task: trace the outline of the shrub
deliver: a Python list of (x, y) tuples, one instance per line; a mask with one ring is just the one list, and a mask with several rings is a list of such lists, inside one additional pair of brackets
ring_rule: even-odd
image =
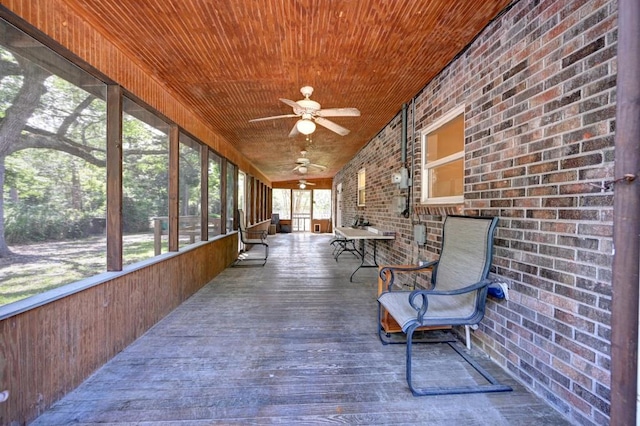
[(92, 214), (68, 210), (61, 211), (47, 205), (33, 205), (26, 203), (14, 203), (7, 206), (5, 225), (5, 239), (8, 244), (21, 244), (33, 242), (37, 242), (84, 238), (89, 235)]

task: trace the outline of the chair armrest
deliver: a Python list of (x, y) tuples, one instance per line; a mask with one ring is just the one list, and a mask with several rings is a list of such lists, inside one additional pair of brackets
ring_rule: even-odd
[(439, 262), (435, 260), (422, 265), (406, 265), (386, 266), (380, 269), (379, 276), (383, 283), (383, 290), (387, 291), (391, 291), (395, 280), (395, 272), (410, 272), (415, 271), (417, 272), (427, 270), (431, 270)]
[[(418, 312), (417, 319), (420, 323), (428, 309), (428, 296), (431, 295), (451, 295), (450, 296), (470, 293), (489, 286), (493, 281), (490, 279), (486, 279), (468, 286), (453, 290), (444, 291), (434, 290), (415, 290), (411, 292), (408, 299), (410, 306)], [(416, 298), (420, 297), (421, 304), (416, 303)]]

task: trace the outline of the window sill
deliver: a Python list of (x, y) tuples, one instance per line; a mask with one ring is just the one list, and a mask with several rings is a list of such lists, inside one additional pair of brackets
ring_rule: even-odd
[(458, 215), (463, 213), (464, 203), (454, 204), (423, 204), (416, 206), (414, 210), (417, 214), (424, 215), (446, 216), (447, 215)]

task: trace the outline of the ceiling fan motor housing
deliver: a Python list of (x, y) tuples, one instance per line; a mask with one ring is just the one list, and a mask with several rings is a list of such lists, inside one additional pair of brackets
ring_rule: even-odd
[[(304, 118), (310, 119), (313, 114), (318, 111), (321, 107), (319, 103), (315, 101), (306, 99), (296, 101), (300, 108), (296, 108), (297, 111), (293, 111), (297, 114), (301, 114), (304, 116), (301, 118), (306, 119)], [(310, 115), (306, 118), (305, 115)]]

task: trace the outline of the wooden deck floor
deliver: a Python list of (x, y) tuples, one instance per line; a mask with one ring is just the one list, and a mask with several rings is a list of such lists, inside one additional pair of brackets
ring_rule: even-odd
[[(270, 257), (266, 266), (229, 268), (37, 419), (32, 425), (107, 424), (227, 425), (238, 424), (320, 424), (324, 423), (418, 425), (560, 425), (569, 424), (561, 415), (526, 390), (489, 360), (481, 360), (502, 382), (513, 386), (514, 392), (488, 394), (412, 397), (404, 380), (404, 345), (381, 345), (375, 332), (377, 310), (375, 269), (360, 270), (351, 284), (348, 277), (357, 265), (356, 259), (346, 252), (337, 264), (331, 256), (328, 235), (280, 234), (270, 237)], [(418, 345), (416, 358), (424, 360), (425, 381), (465, 382), (476, 380), (456, 354), (444, 345)]]

